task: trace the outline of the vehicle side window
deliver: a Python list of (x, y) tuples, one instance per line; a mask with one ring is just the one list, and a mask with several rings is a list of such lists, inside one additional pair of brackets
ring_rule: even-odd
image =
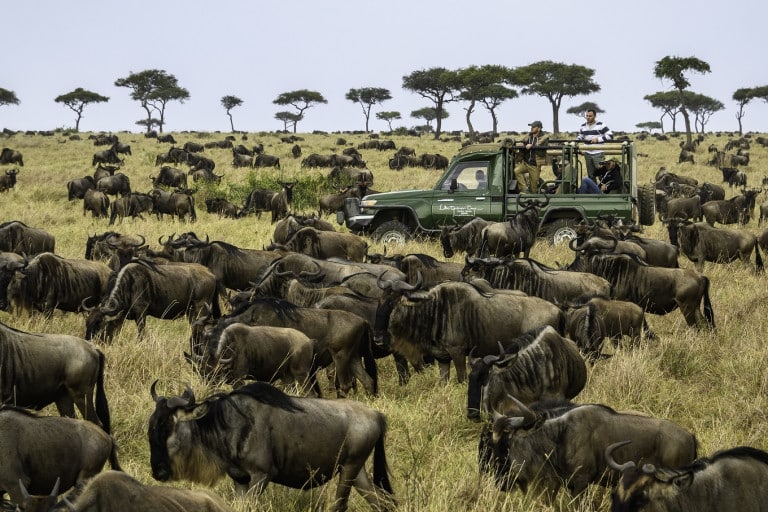
[(489, 162), (484, 161), (478, 162), (464, 162), (456, 166), (450, 176), (448, 176), (441, 186), (441, 190), (449, 190), (451, 182), (454, 178), (457, 181), (459, 190), (486, 190), (488, 187), (488, 174)]

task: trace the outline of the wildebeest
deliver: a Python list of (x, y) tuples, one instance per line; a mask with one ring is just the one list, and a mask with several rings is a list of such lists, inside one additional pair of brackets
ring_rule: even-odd
[(738, 195), (726, 200), (716, 200), (707, 202), (701, 207), (703, 216), (707, 223), (713, 226), (716, 222), (722, 224), (733, 224), (737, 223), (744, 225), (748, 223), (752, 216), (755, 206), (756, 196), (762, 191), (754, 189), (750, 190), (742, 189), (742, 194)]
[(467, 280), (472, 277), (479, 277), (487, 280), (493, 288), (519, 290), (529, 295), (542, 298), (554, 304), (562, 304), (585, 295), (598, 295), (611, 296), (611, 284), (605, 279), (590, 273), (565, 270), (557, 270), (546, 266), (535, 260), (523, 258), (474, 258), (466, 257), (462, 277)]
[(287, 215), (289, 207), (292, 203), (293, 188), (296, 184), (293, 182), (281, 182), (281, 190), (271, 197), (270, 204), (270, 209), (272, 214), (271, 221), (273, 224)]
[(14, 295), (9, 294), (11, 301), (21, 310), (30, 311), (34, 309), (51, 316), (56, 309), (68, 312), (79, 312), (85, 306), (97, 305), (106, 290), (111, 268), (99, 261), (67, 259), (52, 253), (41, 253), (30, 260), (26, 267), (16, 270), (8, 289), (14, 289)]
[(138, 259), (126, 264), (118, 273), (113, 287), (98, 307), (92, 308), (86, 321), (86, 340), (96, 337), (110, 339), (126, 319), (135, 319), (139, 337), (143, 336), (147, 316), (164, 319), (174, 319), (185, 315), (190, 323), (197, 319), (206, 308), (211, 308), (215, 317), (220, 315), (219, 309), (216, 279), (208, 269), (201, 265), (190, 263), (171, 263), (164, 265), (157, 265), (150, 261)]
[(266, 326), (254, 326), (235, 322), (222, 331), (213, 362), (218, 364), (225, 379), (238, 385), (248, 379), (269, 382), (280, 380), (286, 385), (295, 384), (303, 396), (310, 392), (315, 396), (320, 396), (320, 389), (316, 379), (315, 350), (315, 342), (297, 329)]
[(102, 178), (96, 182), (96, 189), (108, 195), (112, 195), (117, 196), (118, 194), (122, 196), (129, 194), (131, 191), (130, 180), (128, 176), (123, 173), (116, 173), (116, 174)]
[(158, 142), (176, 144), (176, 142), (172, 134), (158, 134), (157, 139)]
[(377, 368), (371, 350), (372, 335), (369, 324), (357, 315), (346, 311), (326, 310), (299, 307), (284, 300), (271, 297), (265, 298), (257, 297), (217, 321), (204, 318), (194, 324), (192, 336), (192, 353), (196, 358), (204, 361), (214, 353), (220, 336), (224, 329), (234, 323), (293, 328), (316, 340), (315, 351), (318, 367), (323, 368), (335, 363), (337, 375), (337, 395), (346, 396), (353, 387), (355, 379), (359, 380), (368, 394), (376, 394), (378, 390)]
[(294, 144), (291, 149), (291, 151), (293, 158), (298, 158), (300, 157), (302, 153), (301, 148), (298, 144)]
[(768, 476), (768, 453), (751, 447), (741, 446), (716, 452), (712, 457), (701, 457), (687, 465), (658, 467), (652, 464), (636, 462), (632, 459), (619, 465), (613, 458), (611, 452), (624, 443), (617, 443), (606, 448), (606, 461), (610, 468), (621, 473), (621, 478), (612, 495), (612, 512), (659, 511), (687, 511), (716, 510), (720, 512), (759, 512), (764, 510), (768, 501), (768, 491), (764, 484)]
[(454, 256), (455, 251), (464, 251), (470, 256), (475, 254), (480, 248), (482, 241), (482, 232), (484, 228), (488, 226), (489, 222), (479, 217), (476, 217), (461, 226), (446, 226), (441, 229), (440, 241), (443, 248), (443, 253), (446, 258), (450, 258)]
[[(0, 408), (0, 446), (3, 456), (0, 460), (0, 489), (9, 494), (12, 502), (21, 507), (27, 504), (29, 494), (48, 494), (55, 487), (54, 499), (59, 490), (63, 492), (100, 472), (108, 459), (113, 469), (121, 470), (116, 454), (115, 444), (110, 435), (91, 422), (69, 418), (39, 416), (27, 410), (3, 404)], [(19, 510), (32, 510), (32, 508), (20, 508)]]
[(181, 222), (187, 219), (191, 222), (197, 221), (194, 198), (191, 194), (177, 190), (170, 193), (158, 188), (153, 188), (148, 194), (152, 197), (153, 203), (153, 212), (157, 215), (158, 219), (164, 214), (168, 214), (172, 216), (177, 216)]
[(675, 198), (669, 199), (658, 209), (662, 220), (683, 217), (699, 221), (703, 219), (701, 200), (699, 196), (687, 198)]
[[(232, 512), (232, 509), (225, 504), (220, 497), (208, 491), (187, 489), (165, 486), (147, 486), (121, 471), (104, 471), (91, 478), (74, 499), (66, 498), (68, 509), (75, 512), (89, 512), (113, 510), (132, 510), (146, 512), (183, 512), (187, 511), (204, 512)], [(56, 502), (55, 497), (32, 496), (27, 501), (27, 510), (34, 510), (28, 506), (35, 500), (52, 505)], [(48, 511), (47, 507), (43, 510)]]
[(254, 156), (252, 164), (253, 167), (274, 167), (278, 169), (280, 168), (280, 160), (278, 156), (264, 154), (262, 153)]
[(189, 153), (195, 153), (204, 151), (204, 145), (196, 142), (188, 141), (183, 146), (183, 150)]
[(519, 336), (530, 330), (547, 325), (553, 326), (560, 333), (564, 327), (564, 317), (559, 308), (546, 300), (522, 295), (512, 295), (505, 290), (495, 293), (486, 293), (477, 289), (471, 284), (460, 282), (447, 282), (437, 285), (428, 291), (396, 290), (392, 287), (393, 294), (379, 308), (375, 330), (381, 332), (387, 329), (392, 339), (392, 349), (402, 354), (415, 366), (420, 365), (424, 355), (434, 356), (440, 364), (442, 381), (448, 380), (451, 361), (454, 365), (458, 381), (463, 382), (466, 377), (466, 356), (471, 353), (476, 357), (498, 354), (498, 342), (506, 347)]
[[(224, 476), (232, 478), (237, 489), (243, 492), (249, 490), (259, 495), (270, 482), (293, 488), (308, 489), (323, 485), (339, 473), (339, 481), (333, 504), (333, 511), (346, 511), (350, 491), (353, 485), (376, 510), (387, 510), (395, 505), (387, 471), (384, 442), (386, 427), (385, 415), (356, 401), (325, 400), (320, 398), (291, 397), (266, 383), (257, 382), (236, 389), (230, 393), (211, 396), (198, 403), (189, 387), (181, 396), (164, 397), (156, 395), (154, 382), (151, 388), (155, 409), (149, 421), (148, 433), (153, 477), (160, 481), (185, 479), (211, 486)], [(373, 452), (373, 483), (365, 470), (365, 462)]]
[(86, 190), (92, 189), (96, 189), (96, 182), (92, 176), (84, 176), (83, 178), (67, 181), (68, 200), (78, 199), (82, 199)]
[(702, 272), (706, 261), (717, 263), (726, 263), (740, 259), (746, 266), (754, 249), (755, 255), (755, 265), (758, 272), (763, 270), (764, 266), (755, 235), (745, 231), (722, 228), (715, 228), (706, 223), (694, 223), (690, 221), (673, 220), (668, 223), (671, 239), (678, 240), (681, 251), (694, 263), (697, 271)]
[(224, 176), (225, 175), (216, 175), (210, 170), (206, 168), (202, 169), (198, 169), (190, 168), (188, 175), (192, 175), (193, 182), (197, 183), (197, 182), (201, 181), (205, 183), (212, 183), (219, 184)]
[(0, 223), (0, 251), (9, 252), (14, 252), (20, 254), (25, 254), (29, 256), (44, 252), (54, 252), (55, 244), (55, 237), (43, 229), (30, 227), (22, 222), (14, 220)]
[(272, 239), (275, 244), (285, 244), (290, 236), (292, 234), (303, 227), (312, 227), (319, 230), (326, 231), (336, 231), (333, 225), (329, 222), (322, 219), (315, 215), (303, 215), (289, 214), (276, 223)]
[(104, 354), (90, 343), (80, 338), (63, 334), (43, 334), (24, 332), (0, 323), (0, 343), (4, 357), (0, 362), (3, 377), (0, 383), (0, 395), (2, 402), (39, 410), (54, 402), (61, 416), (75, 417), (75, 406), (84, 419), (99, 425), (108, 434), (111, 429), (109, 407), (104, 388)]
[(648, 328), (643, 309), (638, 305), (628, 301), (616, 300), (603, 296), (585, 296), (562, 305), (566, 315), (566, 336), (576, 342), (582, 352), (590, 359), (597, 358), (600, 354), (604, 338), (608, 338), (617, 344), (627, 335), (635, 346), (644, 332), (647, 339), (652, 339), (655, 335)]
[(693, 151), (689, 151), (683, 148), (680, 152), (679, 156), (678, 163), (690, 162), (692, 164), (696, 163), (694, 161), (695, 152)]
[(214, 213), (219, 215), (219, 217), (234, 218), (238, 218), (239, 216), (238, 207), (224, 198), (209, 198), (205, 200), (207, 213)]
[(498, 354), (475, 359), (472, 363), (468, 383), (467, 417), (479, 421), (481, 413), (488, 416), (494, 411), (504, 414), (514, 403), (509, 400), (510, 395), (525, 404), (551, 399), (560, 400), (573, 398), (585, 387), (587, 376), (586, 364), (575, 343), (559, 334), (550, 326), (544, 326), (524, 334), (516, 339)]
[(368, 247), (367, 242), (359, 236), (349, 233), (318, 230), (312, 227), (302, 227), (287, 238), (285, 246), (288, 250), (321, 259), (327, 259), (333, 257), (343, 258), (355, 262), (364, 262)]
[(20, 172), (18, 169), (5, 170), (5, 175), (0, 175), (0, 193), (10, 189), (14, 188), (17, 181), (16, 175)]
[(153, 187), (164, 186), (175, 188), (180, 187), (187, 188), (187, 174), (182, 170), (168, 166), (162, 166), (157, 177), (151, 176), (150, 177)]
[[(626, 300), (641, 306), (644, 310), (653, 314), (663, 315), (679, 308), (689, 327), (700, 326), (705, 323), (710, 329), (715, 327), (714, 315), (709, 295), (710, 279), (692, 269), (652, 267), (634, 256), (623, 254), (597, 254), (586, 259), (586, 270), (604, 278), (613, 285), (613, 297), (620, 300)], [(703, 301), (703, 315), (700, 308)]]
[(484, 228), (481, 234), (482, 241), (480, 252), (484, 255), (508, 256), (506, 255), (529, 257), (530, 251), (535, 242), (539, 224), (539, 209), (547, 206), (549, 202), (549, 197), (545, 195), (544, 200), (530, 199), (522, 200), (518, 194), (517, 203), (520, 208), (510, 221), (490, 224)]
[(95, 166), (101, 163), (108, 164), (123, 165), (123, 160), (119, 158), (118, 154), (114, 147), (110, 147), (110, 149), (98, 151), (94, 153), (92, 160), (92, 166)]
[(104, 177), (113, 176), (120, 168), (119, 166), (105, 165), (99, 164), (93, 174), (94, 182), (96, 183)]
[(15, 164), (20, 166), (24, 166), (22, 154), (18, 151), (7, 147), (2, 149), (0, 153), (0, 164), (6, 165), (9, 164)]
[(735, 168), (730, 168), (726, 167), (720, 169), (722, 173), (723, 177), (723, 182), (728, 184), (730, 188), (737, 187), (747, 187), (747, 177), (746, 173)]
[(269, 251), (241, 248), (222, 241), (203, 241), (196, 238), (186, 238), (168, 242), (171, 247), (179, 248), (184, 247), (183, 260), (188, 263), (197, 263), (205, 266), (212, 272), (218, 282), (225, 287), (234, 290), (242, 290), (248, 288), (252, 282), (258, 281), (271, 263), (281, 257), (280, 253)]
[(510, 492), (516, 485), (524, 492), (532, 488), (543, 491), (553, 497), (564, 484), (573, 496), (583, 492), (589, 484), (612, 485), (618, 475), (609, 470), (604, 456), (606, 448), (613, 443), (631, 439), (633, 443), (620, 448), (623, 458), (642, 460), (647, 463), (674, 467), (689, 463), (696, 458), (697, 443), (693, 434), (670, 421), (629, 413), (621, 413), (600, 404), (575, 405), (551, 415), (545, 411), (537, 411), (519, 403), (520, 416), (508, 417), (497, 413), (490, 431), (482, 434), (480, 446), (481, 469), (494, 471), (497, 487)]
[(110, 203), (109, 199), (105, 193), (94, 189), (89, 189), (84, 192), (83, 199), (83, 216), (87, 215), (87, 211), (91, 211), (93, 218), (108, 217), (109, 215), (109, 207)]
[(5, 311), (9, 310), (8, 293), (7, 294), (8, 286), (17, 268), (22, 268), (28, 263), (28, 258), (12, 252), (8, 252), (0, 251), (0, 310)]
[(151, 196), (145, 193), (138, 193), (134, 192), (123, 196), (114, 200), (110, 206), (110, 216), (109, 225), (113, 225), (119, 216), (121, 223), (124, 217), (127, 217), (144, 219), (141, 214), (152, 210), (154, 202)]

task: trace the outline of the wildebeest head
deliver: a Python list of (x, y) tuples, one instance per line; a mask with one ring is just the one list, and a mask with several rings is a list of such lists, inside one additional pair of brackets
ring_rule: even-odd
[(168, 398), (164, 396), (158, 396), (156, 392), (157, 379), (151, 386), (150, 391), (152, 398), (155, 403), (155, 410), (149, 420), (148, 436), (150, 448), (150, 459), (153, 477), (159, 481), (169, 481), (173, 476), (173, 469), (168, 447), (168, 440), (175, 431), (177, 412), (193, 411), (196, 405), (194, 393), (188, 384), (182, 395)]

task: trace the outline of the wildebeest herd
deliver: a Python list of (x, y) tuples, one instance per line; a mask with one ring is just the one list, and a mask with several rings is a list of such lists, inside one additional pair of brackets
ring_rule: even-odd
[[(289, 198), (296, 184), (286, 181), (282, 190), (253, 191), (243, 203), (228, 208), (238, 220), (250, 212), (269, 211), (270, 246), (258, 247), (196, 224), (171, 223), (180, 234), (149, 237), (97, 231), (74, 244), (85, 248), (84, 259), (65, 258), (44, 225), (9, 220), (0, 226), (0, 308), (12, 311), (0, 325), (3, 406), (0, 410), (4, 446), (30, 446), (29, 438), (12, 438), (5, 433), (21, 431), (38, 438), (65, 440), (50, 448), (65, 465), (23, 454), (18, 464), (0, 462), (0, 482), (9, 499), (29, 510), (48, 510), (64, 495), (74, 510), (104, 510), (131, 494), (147, 510), (230, 510), (230, 505), (210, 492), (144, 485), (123, 472), (118, 459), (122, 432), (113, 426), (123, 412), (107, 401), (104, 351), (125, 331), (124, 320), (135, 320), (139, 343), (153, 336), (153, 320), (186, 319), (189, 335), (183, 356), (204, 382), (217, 382), (220, 390), (198, 399), (190, 387), (179, 394), (163, 391), (181, 384), (153, 375), (144, 390), (155, 409), (144, 411), (152, 476), (159, 481), (184, 480), (210, 486), (227, 477), (237, 490), (261, 494), (269, 482), (306, 490), (338, 478), (330, 499), (334, 510), (346, 510), (352, 486), (376, 510), (392, 509), (408, 498), (394, 491), (406, 484), (394, 477), (391, 439), (384, 414), (368, 404), (390, 377), (407, 388), (414, 372), (437, 366), (447, 384), (451, 365), (465, 387), (466, 411), (452, 411), (481, 421), (475, 441), (480, 472), (503, 491), (522, 490), (526, 495), (554, 499), (561, 487), (580, 498), (591, 484), (610, 487), (614, 510), (668, 510), (670, 501), (696, 507), (700, 488), (723, 488), (708, 501), (723, 511), (736, 501), (744, 511), (760, 501), (759, 484), (743, 487), (767, 477), (768, 455), (755, 448), (737, 447), (701, 459), (694, 428), (636, 411), (580, 402), (594, 365), (611, 365), (611, 356), (655, 344), (654, 319), (680, 309), (678, 331), (707, 333), (725, 323), (727, 306), (713, 299), (717, 284), (703, 271), (731, 261), (751, 262), (755, 272), (762, 271), (761, 237), (711, 224), (748, 224), (759, 190), (746, 188), (737, 215), (694, 224), (692, 216), (662, 214), (672, 243), (647, 237), (607, 216), (593, 225), (579, 225), (566, 265), (542, 263), (545, 242), (537, 241), (524, 214), (547, 204), (527, 204), (512, 222), (481, 226), (473, 235), (460, 230), (480, 221), (445, 228), (441, 242), (430, 240), (431, 251), (376, 254), (370, 241), (341, 232), (318, 215), (292, 212)], [(46, 334), (10, 327), (25, 319), (39, 318), (37, 326), (79, 311), (86, 317), (80, 333)], [(145, 205), (121, 205), (117, 218), (160, 213), (152, 190)], [(659, 196), (678, 194), (682, 182), (658, 176)], [(337, 398), (323, 397), (321, 369), (330, 369)], [(82, 415), (83, 420), (48, 417), (32, 412), (54, 403), (62, 416)], [(155, 195), (182, 184), (161, 180), (154, 174)], [(382, 371), (392, 356), (398, 377)], [(53, 354), (27, 351), (34, 342)], [(47, 383), (36, 376), (42, 373), (62, 379)], [(105, 192), (106, 184), (83, 191)], [(703, 187), (694, 184), (701, 205)], [(444, 251), (450, 262), (432, 256)], [(108, 460), (113, 471), (99, 472)], [(119, 184), (108, 195), (121, 196)], [(139, 193), (127, 193), (109, 205)]]

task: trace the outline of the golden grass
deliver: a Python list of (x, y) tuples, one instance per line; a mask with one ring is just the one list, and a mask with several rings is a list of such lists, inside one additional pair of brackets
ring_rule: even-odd
[[(725, 265), (706, 264), (705, 273), (711, 280), (711, 294), (718, 327), (715, 332), (689, 330), (678, 311), (663, 317), (649, 315), (649, 323), (659, 338), (632, 350), (616, 348), (614, 357), (598, 362), (590, 371), (588, 383), (577, 401), (603, 403), (618, 409), (633, 409), (675, 421), (696, 432), (702, 454), (742, 444), (765, 448), (768, 380), (765, 335), (768, 330), (766, 277), (736, 263)], [(527, 494), (498, 492), (490, 480), (478, 474), (476, 449), (480, 426), (465, 419), (466, 386), (452, 381), (444, 386), (439, 384), (436, 368), (415, 376), (406, 387), (399, 387), (391, 361), (380, 361), (380, 395), (374, 398), (358, 395), (354, 397), (387, 414), (389, 426), (387, 454), (400, 511), (489, 510), (583, 511), (608, 508), (609, 495), (596, 487), (577, 500), (562, 492), (551, 504)], [(184, 320), (168, 321), (149, 319), (146, 339), (137, 342), (135, 324), (129, 323), (110, 345), (102, 346), (108, 361), (107, 382), (114, 434), (120, 446), (120, 461), (128, 473), (147, 483), (152, 483), (146, 434), (147, 420), (153, 409), (148, 386), (158, 378), (160, 394), (180, 393), (188, 381), (200, 398), (213, 390), (193, 372), (182, 356), (188, 345), (189, 328)], [(86, 235), (107, 231), (107, 220), (83, 217), (81, 201), (66, 202), (66, 181), (92, 173), (91, 156), (98, 149), (89, 140), (71, 141), (59, 133), (53, 137), (16, 135), (2, 143), (23, 153), (26, 165), (21, 169), (16, 189), (0, 195), (0, 221), (19, 220), (56, 235), (56, 252), (68, 258), (83, 258)], [(226, 174), (221, 186), (204, 188), (197, 200), (198, 222), (193, 224), (150, 218), (115, 226), (123, 234), (143, 234), (153, 246), (159, 237), (190, 230), (243, 247), (260, 248), (270, 242), (273, 228), (267, 216), (232, 220), (206, 214), (203, 199), (217, 192), (235, 200), (249, 182), (270, 179), (320, 180), (328, 170), (305, 170), (290, 155), (291, 144), (282, 144), (276, 134), (249, 134), (246, 147), (263, 141), (266, 152), (281, 157), (282, 171), (232, 169), (230, 150), (205, 150), (217, 163), (216, 174)], [(659, 167), (719, 184), (720, 172), (704, 165), (707, 145), (714, 143), (722, 148), (728, 138), (709, 135), (696, 155), (697, 164), (676, 165), (679, 140), (637, 142), (639, 152), (650, 155), (640, 159), (642, 182), (650, 181)], [(374, 189), (429, 188), (439, 174), (421, 169), (389, 170), (386, 162), (391, 152), (361, 151), (375, 177)], [(121, 141), (131, 143), (133, 155), (127, 157), (125, 169), (135, 191), (148, 191), (156, 155), (169, 147), (139, 134), (119, 133)], [(314, 510), (328, 506), (336, 483), (305, 493), (273, 485), (258, 500), (257, 510)], [(27, 331), (59, 332), (83, 336), (84, 317), (58, 313), (49, 321), (39, 316), (16, 318), (0, 311), (0, 321)], [(427, 152), (453, 156), (460, 144), (393, 136), (396, 144), (414, 147), (419, 154)], [(539, 241), (530, 256), (547, 264), (566, 263), (573, 258), (566, 246), (553, 247)], [(335, 142), (338, 135), (308, 135), (301, 144), (303, 154), (341, 152)], [(214, 488), (238, 511), (253, 510), (253, 501), (236, 499), (231, 483), (223, 480)], [(751, 184), (758, 184), (768, 160), (766, 149), (752, 147)], [(423, 252), (443, 259), (438, 242), (421, 240), (408, 243), (401, 252)], [(224, 134), (174, 133), (179, 145), (189, 140), (204, 142), (224, 138)], [(646, 229), (645, 236), (667, 239), (659, 223)], [(304, 195), (302, 211), (317, 210), (311, 194)], [(368, 509), (364, 501), (353, 493), (352, 510)], [(365, 136), (344, 134), (348, 142), (356, 146)], [(744, 229), (757, 233), (759, 229), (754, 221)], [(324, 393), (331, 397), (331, 388), (323, 377)], [(383, 252), (383, 247), (372, 244), (370, 252)], [(692, 263), (681, 257), (681, 266), (692, 267)]]

